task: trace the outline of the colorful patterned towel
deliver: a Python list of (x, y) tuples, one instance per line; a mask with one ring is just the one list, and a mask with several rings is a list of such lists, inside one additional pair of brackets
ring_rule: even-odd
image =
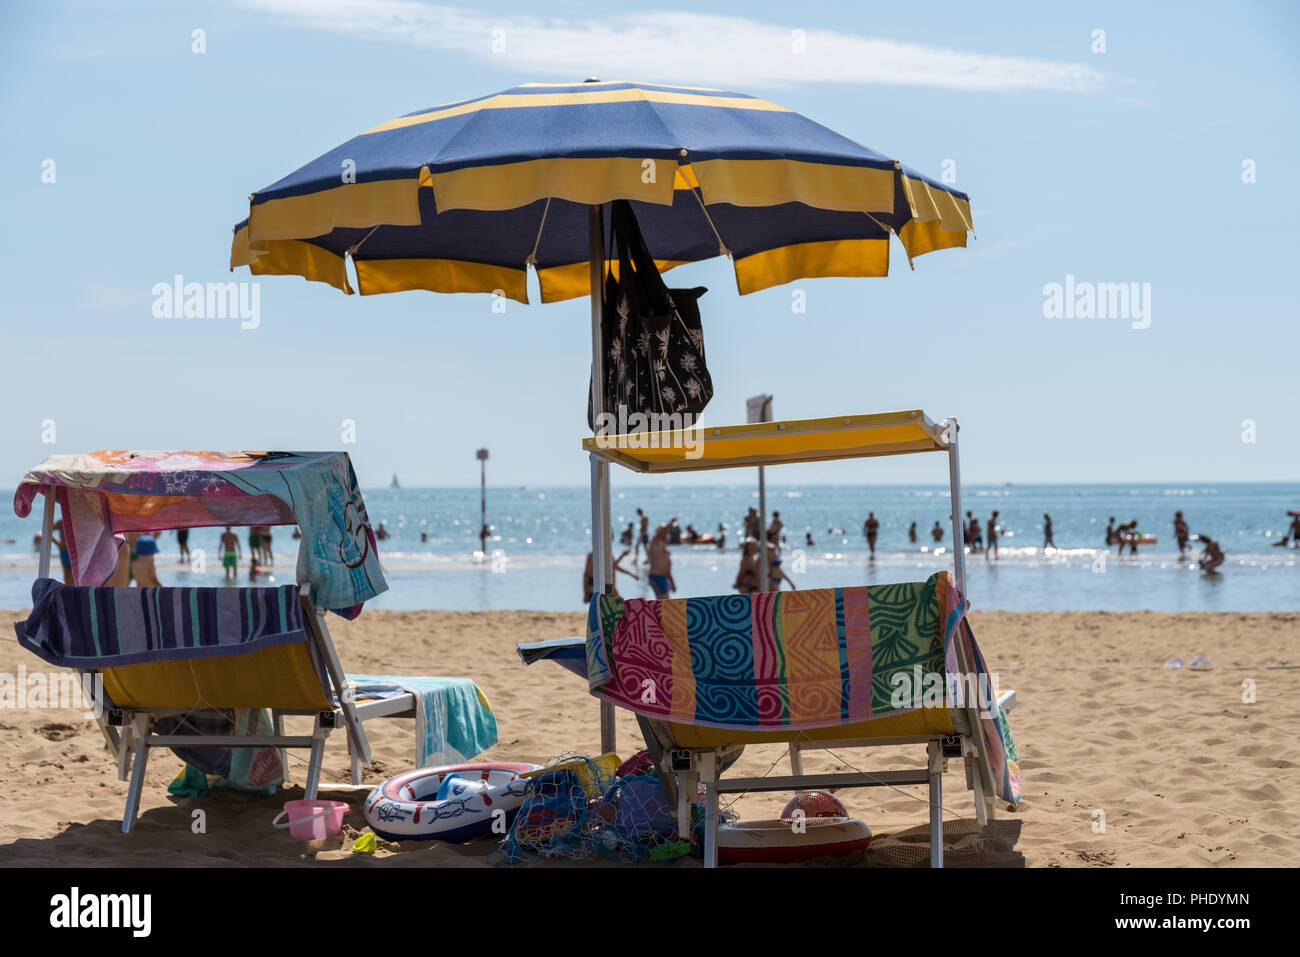
[(475, 682), (466, 678), (347, 674), (347, 679), (357, 684), (358, 696), (363, 698), (368, 694), (379, 696), (392, 691), (408, 692), (416, 695), (416, 768), (467, 762), (498, 742), (498, 729), (495, 716), (487, 700)]
[(29, 618), (14, 625), (19, 643), (51, 664), (85, 671), (148, 662), (220, 656), (250, 652), (274, 645), (308, 641), (303, 625), (298, 587), (200, 588), (97, 588), (69, 586), (50, 579), (38, 579), (33, 587), (33, 610)]
[[(957, 674), (956, 641), (966, 642), (979, 675), (985, 673), (964, 617), (966, 605), (948, 572), (940, 572), (924, 582), (657, 601), (605, 595), (593, 597), (588, 616), (587, 657), (589, 687), (596, 696), (651, 718), (710, 727), (749, 731), (810, 729), (851, 724), (916, 709), (921, 700), (899, 701), (899, 688), (915, 686), (917, 677), (931, 675), (940, 690), (938, 706), (944, 706), (943, 688), (953, 686)], [(991, 763), (1003, 780), (998, 789), (1010, 802), (1018, 799), (1018, 772), (1005, 716), (982, 718), (985, 741), (1002, 756)]]
[(298, 584), (311, 583), (313, 604), (349, 618), (358, 617), (363, 603), (388, 589), (377, 560), (377, 544), (348, 454), (343, 452), (153, 451), (106, 450), (84, 454), (50, 456), (24, 476), (14, 496), (14, 512), (22, 518), (30, 514), (37, 493), (55, 494), (63, 515), (63, 527), (76, 583), (94, 586), (107, 582), (116, 567), (125, 532), (227, 525), (298, 524), (302, 532), (297, 569)]

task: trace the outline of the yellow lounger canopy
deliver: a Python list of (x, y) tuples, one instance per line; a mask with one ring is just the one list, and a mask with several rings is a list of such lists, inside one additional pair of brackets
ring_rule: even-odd
[(697, 427), (665, 431), (599, 435), (582, 439), (584, 450), (638, 472), (657, 473), (832, 460), (948, 450), (945, 425), (935, 423), (921, 409), (896, 412), (768, 422), (722, 427)]

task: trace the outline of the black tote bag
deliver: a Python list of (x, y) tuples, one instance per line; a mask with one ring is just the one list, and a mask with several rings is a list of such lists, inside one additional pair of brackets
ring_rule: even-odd
[[(620, 200), (612, 203), (610, 240), (607, 261), (618, 264), (617, 273), (608, 270), (602, 302), (603, 382), (604, 410), (617, 421), (614, 431), (640, 431), (638, 422), (629, 426), (625, 417), (638, 413), (648, 416), (682, 415), (681, 426), (690, 425), (712, 398), (713, 386), (705, 360), (702, 324), (698, 301), (707, 288), (669, 289), (660, 275), (639, 231), (630, 203)], [(649, 419), (644, 428), (668, 427), (670, 421)], [(589, 388), (588, 423), (595, 430)]]

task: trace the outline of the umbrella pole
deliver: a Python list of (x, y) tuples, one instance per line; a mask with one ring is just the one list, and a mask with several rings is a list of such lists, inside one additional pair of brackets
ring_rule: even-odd
[[(601, 329), (604, 266), (603, 207), (599, 203), (588, 207), (590, 285), (592, 348), (592, 407), (594, 421), (599, 434), (604, 410), (604, 348)], [(614, 575), (610, 536), (610, 506), (609, 463), (592, 454), (590, 458), (591, 468), (592, 540), (593, 585), (597, 594), (612, 594), (614, 590)], [(615, 713), (613, 704), (602, 701), (600, 707), (600, 746), (602, 754), (615, 751)]]

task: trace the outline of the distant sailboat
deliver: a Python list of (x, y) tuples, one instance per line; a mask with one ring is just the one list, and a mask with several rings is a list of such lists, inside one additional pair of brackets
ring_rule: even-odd
[(401, 487), (397, 476), (394, 471), (390, 485), (390, 489), (400, 489)]

